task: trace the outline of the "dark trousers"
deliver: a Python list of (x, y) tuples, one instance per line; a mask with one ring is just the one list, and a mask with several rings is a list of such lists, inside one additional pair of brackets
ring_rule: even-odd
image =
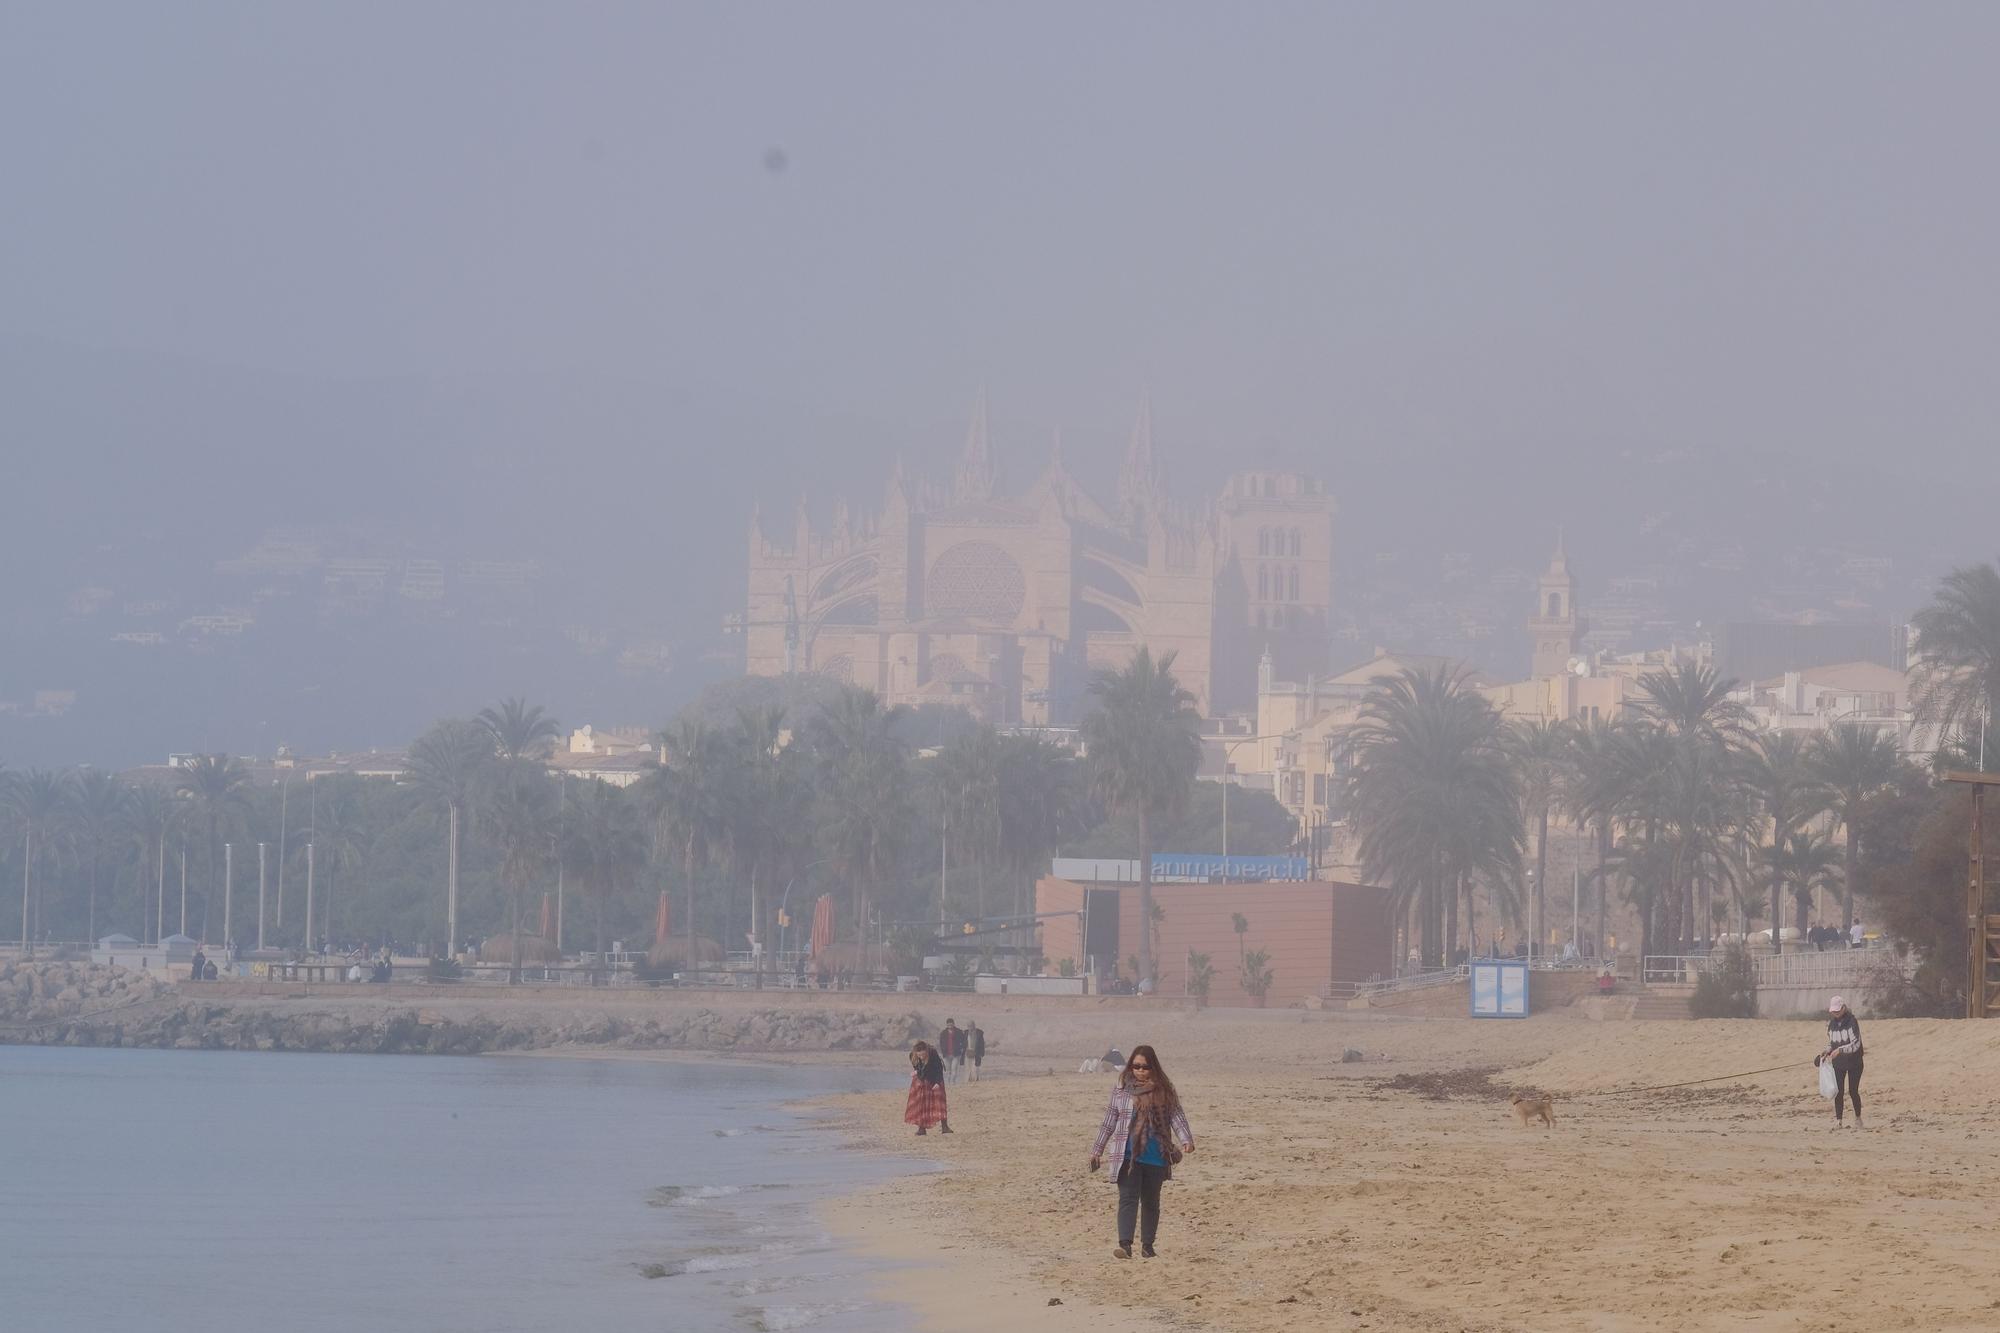
[(1836, 1092), (1834, 1100), (1836, 1119), (1843, 1118), (1843, 1093), (1852, 1100), (1854, 1111), (1858, 1121), (1862, 1114), (1862, 1103), (1859, 1088), (1863, 1071), (1863, 1057), (1858, 1055), (1836, 1055), (1833, 1060), (1836, 1077)]
[(1141, 1244), (1150, 1249), (1156, 1238), (1159, 1220), (1161, 1187), (1167, 1177), (1167, 1167), (1131, 1161), (1126, 1165), (1119, 1180), (1118, 1232), (1120, 1245), (1129, 1249), (1133, 1240), (1136, 1220)]

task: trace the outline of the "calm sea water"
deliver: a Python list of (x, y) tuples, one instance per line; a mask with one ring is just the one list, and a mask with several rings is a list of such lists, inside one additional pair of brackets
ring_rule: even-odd
[(264, 1327), (289, 1333), (366, 1330), (783, 1330), (850, 1333), (914, 1328), (906, 1314), (870, 1299), (871, 1265), (839, 1249), (814, 1220), (816, 1199), (903, 1168), (841, 1149), (837, 1136), (782, 1108), (785, 1101), (824, 1092), (900, 1088), (896, 1073), (696, 1061), (646, 1062), (0, 1048), (0, 1326), (60, 1333), (136, 1328), (167, 1332)]

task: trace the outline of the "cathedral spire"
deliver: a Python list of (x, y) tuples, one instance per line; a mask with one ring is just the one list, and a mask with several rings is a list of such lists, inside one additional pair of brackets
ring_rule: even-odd
[(991, 454), (986, 390), (982, 385), (977, 396), (954, 483), (953, 502), (961, 503), (990, 500), (994, 496), (996, 477)]
[(1164, 499), (1165, 488), (1161, 472), (1153, 450), (1150, 396), (1142, 400), (1120, 472), (1118, 495), (1121, 510), (1128, 520), (1135, 520), (1143, 514), (1158, 512)]

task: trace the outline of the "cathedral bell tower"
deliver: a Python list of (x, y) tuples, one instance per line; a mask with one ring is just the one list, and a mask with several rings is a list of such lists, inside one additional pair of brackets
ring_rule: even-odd
[(1568, 673), (1571, 661), (1579, 654), (1585, 627), (1577, 612), (1573, 579), (1567, 569), (1565, 553), (1560, 535), (1556, 549), (1549, 566), (1538, 579), (1536, 607), (1528, 622), (1531, 644), (1531, 675), (1535, 680), (1552, 678)]

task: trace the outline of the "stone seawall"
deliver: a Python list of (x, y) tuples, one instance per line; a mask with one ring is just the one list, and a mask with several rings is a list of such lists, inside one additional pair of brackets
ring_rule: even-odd
[(86, 964), (17, 962), (0, 966), (0, 1044), (383, 1053), (467, 1054), (574, 1046), (634, 1049), (758, 1052), (864, 1051), (906, 1047), (913, 1038), (933, 1034), (936, 1026), (909, 1005), (910, 997), (871, 997), (903, 1004), (758, 1006), (741, 1002), (722, 1005), (655, 992), (650, 1003), (598, 1002), (574, 995), (554, 1004), (519, 993), (480, 994), (446, 990), (413, 998), (372, 994), (369, 987), (329, 988), (318, 994), (244, 993), (231, 986), (176, 986), (147, 973)]

